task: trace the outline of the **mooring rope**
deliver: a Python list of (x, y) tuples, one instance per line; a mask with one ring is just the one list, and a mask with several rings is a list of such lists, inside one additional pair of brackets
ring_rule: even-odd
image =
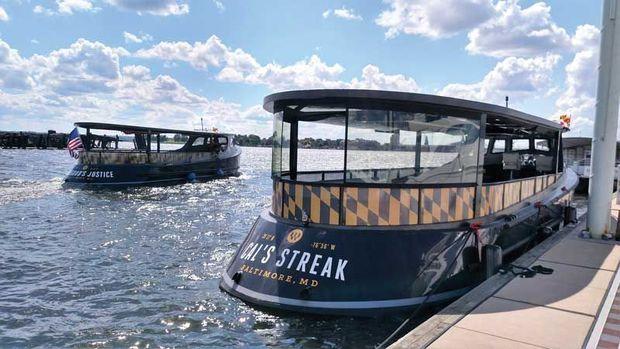
[(437, 285), (430, 293), (426, 295), (424, 300), (406, 320), (382, 342), (375, 347), (377, 349), (381, 349), (386, 348), (386, 345), (393, 340), (394, 337), (399, 334), (402, 329), (413, 319), (419, 314), (430, 298), (443, 284), (447, 279), (446, 277), (452, 269), (454, 265), (458, 259), (461, 255), (469, 240), (472, 234), (477, 233), (477, 227), (470, 229), (467, 234), (464, 235), (465, 238), (457, 253), (455, 257), (451, 262), (442, 275)]

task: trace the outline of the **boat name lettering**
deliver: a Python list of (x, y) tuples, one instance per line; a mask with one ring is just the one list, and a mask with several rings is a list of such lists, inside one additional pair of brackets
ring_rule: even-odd
[(294, 280), (292, 275), (287, 275), (276, 272), (272, 272), (264, 269), (258, 268), (243, 264), (239, 270), (246, 273), (260, 276), (264, 278), (271, 279), (276, 281), (289, 283), (294, 284), (299, 283), (300, 285), (316, 287), (320, 284), (317, 280), (300, 277), (298, 281)]
[[(284, 268), (313, 275), (345, 281), (345, 270), (349, 260), (315, 254), (294, 249), (284, 248), (276, 258), (275, 266), (279, 268)], [(240, 259), (265, 264), (270, 261), (275, 254), (276, 246), (273, 245), (250, 242), (241, 253)]]
[(75, 177), (96, 178), (114, 178), (114, 171), (90, 171), (78, 170), (74, 170), (70, 172), (69, 176)]

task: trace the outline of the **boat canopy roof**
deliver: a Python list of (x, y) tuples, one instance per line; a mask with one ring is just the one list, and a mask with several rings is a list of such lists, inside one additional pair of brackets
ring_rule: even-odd
[(288, 122), (302, 121), (334, 123), (334, 114), (346, 113), (346, 108), (357, 109), (374, 109), (400, 111), (425, 112), (431, 114), (439, 114), (448, 113), (455, 116), (478, 118), (482, 114), (487, 114), (487, 133), (506, 134), (540, 132), (556, 132), (564, 130), (561, 125), (550, 120), (525, 113), (512, 109), (497, 105), (441, 96), (424, 94), (375, 90), (339, 89), (321, 89), (317, 90), (297, 90), (272, 94), (265, 97), (263, 105), (264, 109), (272, 113), (285, 111), (284, 120)]
[(118, 131), (128, 134), (144, 134), (150, 132), (153, 134), (163, 134), (161, 133), (170, 134), (193, 135), (223, 135), (227, 136), (231, 134), (215, 132), (195, 131), (161, 128), (139, 126), (93, 122), (76, 122), (75, 126), (90, 129)]

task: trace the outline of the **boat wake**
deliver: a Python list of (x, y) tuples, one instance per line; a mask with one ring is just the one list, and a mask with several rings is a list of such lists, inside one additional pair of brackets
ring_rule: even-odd
[(56, 177), (50, 180), (37, 181), (18, 179), (11, 179), (0, 182), (0, 206), (11, 203), (40, 198), (49, 195), (53, 194), (62, 189), (63, 177)]

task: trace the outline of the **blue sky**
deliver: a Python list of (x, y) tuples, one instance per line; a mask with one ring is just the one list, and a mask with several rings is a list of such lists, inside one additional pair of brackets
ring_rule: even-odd
[(592, 127), (601, 8), (602, 0), (550, 0), (545, 2), (508, 0), (263, 1), (245, 0), (0, 0), (0, 129), (66, 130), (77, 120), (92, 120), (188, 128), (196, 127), (201, 116), (211, 125), (227, 131), (267, 135), (271, 126), (270, 118), (260, 107), (263, 96), (277, 91), (302, 88), (372, 88), (438, 94), (502, 104), (504, 95), (511, 95), (512, 107), (544, 117), (555, 118), (562, 113), (573, 114), (575, 134), (588, 135)]

